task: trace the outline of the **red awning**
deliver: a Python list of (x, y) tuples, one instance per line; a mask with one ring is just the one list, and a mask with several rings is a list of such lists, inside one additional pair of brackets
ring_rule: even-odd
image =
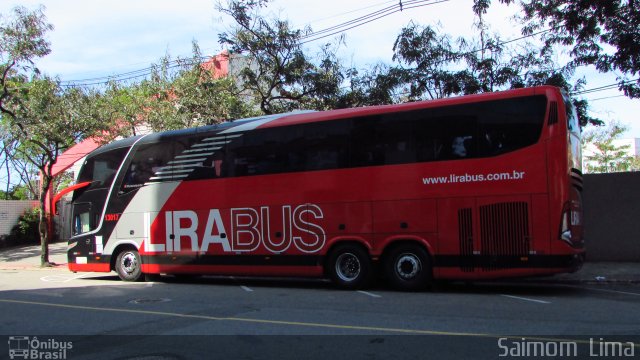
[(90, 152), (94, 150), (100, 146), (98, 142), (91, 138), (83, 141), (73, 146), (60, 155), (57, 160), (52, 169), (52, 175), (55, 176), (61, 173), (66, 170), (79, 160), (86, 156)]

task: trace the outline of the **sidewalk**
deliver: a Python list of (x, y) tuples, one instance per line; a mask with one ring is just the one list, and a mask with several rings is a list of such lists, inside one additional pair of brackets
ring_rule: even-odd
[(532, 281), (555, 283), (628, 283), (640, 284), (640, 262), (586, 262), (581, 269), (574, 273), (570, 274), (560, 274), (547, 277), (535, 278), (531, 278)]
[[(40, 245), (32, 245), (34, 246), (12, 247), (13, 248), (0, 249), (0, 270), (27, 270), (42, 269), (40, 266), (40, 253), (41, 255)], [(47, 269), (54, 269), (67, 268), (67, 246), (66, 242), (59, 242), (55, 243), (49, 244), (49, 261), (55, 264), (55, 266)]]
[[(561, 274), (545, 277), (528, 278), (527, 281), (554, 283), (636, 283), (640, 284), (640, 262), (594, 262), (592, 263), (586, 262), (582, 269), (572, 274)], [(0, 249), (0, 270), (33, 270), (40, 269), (40, 246), (27, 246), (18, 248)], [(57, 265), (51, 269), (67, 269), (67, 259), (66, 254), (67, 248), (67, 244), (63, 242), (61, 243), (54, 243), (49, 245), (50, 256), (49, 260)]]

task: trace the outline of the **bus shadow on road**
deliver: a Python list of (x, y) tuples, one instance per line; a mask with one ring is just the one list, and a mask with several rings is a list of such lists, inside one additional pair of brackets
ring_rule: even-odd
[[(431, 294), (502, 294), (507, 293), (516, 295), (559, 296), (571, 296), (581, 294), (581, 286), (570, 286), (552, 283), (528, 281), (510, 281), (484, 281), (480, 282), (458, 281), (438, 281), (432, 286), (416, 293)], [(335, 286), (327, 279), (308, 278), (264, 277), (251, 277), (199, 275), (164, 275), (153, 277), (145, 283), (150, 284), (161, 284), (181, 286), (186, 285), (219, 286), (239, 286), (251, 288), (276, 288), (316, 290), (342, 290)], [(381, 280), (362, 290), (383, 292), (404, 293), (397, 290)], [(84, 276), (77, 280), (98, 280), (111, 283), (116, 282), (122, 282), (117, 275), (98, 275), (94, 276)]]

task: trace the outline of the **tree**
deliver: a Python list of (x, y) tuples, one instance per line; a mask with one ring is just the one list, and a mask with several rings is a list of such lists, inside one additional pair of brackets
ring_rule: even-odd
[(110, 122), (120, 124), (108, 132), (112, 136), (133, 136), (137, 135), (138, 127), (143, 119), (145, 104), (144, 93), (139, 84), (124, 84), (113, 81), (108, 83), (101, 99), (101, 104), (105, 119)]
[(219, 11), (232, 17), (237, 26), (229, 33), (223, 33), (218, 36), (221, 44), (229, 46), (231, 53), (246, 56), (246, 66), (239, 73), (239, 86), (249, 95), (256, 98), (261, 111), (266, 114), (278, 113), (303, 107), (307, 104), (322, 108), (328, 101), (332, 94), (336, 94), (343, 79), (336, 63), (330, 46), (324, 47), (317, 65), (303, 52), (301, 40), (303, 35), (310, 33), (311, 29), (299, 30), (291, 29), (287, 21), (279, 19), (269, 20), (259, 15), (259, 10), (267, 5), (267, 0), (230, 0), (225, 7), (217, 5)]
[(358, 70), (353, 68), (345, 70), (345, 80), (348, 86), (343, 88), (336, 95), (334, 108), (344, 108), (355, 107), (390, 104), (404, 102), (409, 100), (402, 86), (402, 78), (405, 74), (398, 71), (396, 69), (385, 64), (379, 63), (368, 69)]
[(627, 171), (633, 170), (635, 158), (629, 154), (630, 145), (617, 145), (613, 142), (627, 131), (627, 127), (617, 122), (611, 122), (607, 128), (600, 128), (586, 132), (583, 137), (585, 152), (585, 162), (586, 172), (595, 173), (605, 173)]
[[(569, 1), (547, 0), (522, 0), (523, 19), (526, 23), (522, 31), (524, 35), (532, 35), (539, 31), (545, 44), (541, 53), (552, 51), (555, 45), (569, 46), (573, 66), (592, 65), (600, 72), (616, 72), (619, 86), (629, 98), (640, 98), (640, 35), (640, 3), (636, 0), (575, 0)], [(479, 14), (486, 12), (492, 0), (474, 0), (474, 11)], [(511, 4), (516, 0), (500, 0), (501, 3)]]
[(393, 60), (405, 66), (392, 69), (389, 74), (395, 74), (399, 81), (397, 85), (406, 84), (409, 88), (409, 99), (415, 100), (444, 98), (461, 92), (462, 88), (455, 78), (455, 73), (449, 68), (461, 60), (460, 52), (454, 45), (448, 35), (439, 34), (437, 29), (430, 26), (423, 26), (411, 23), (402, 29), (393, 46)]
[(215, 124), (258, 114), (254, 110), (250, 99), (241, 98), (235, 81), (229, 77), (223, 78), (218, 78), (202, 59), (208, 59), (202, 55), (198, 46), (194, 41), (193, 46), (193, 53), (191, 58), (180, 58), (173, 60), (168, 56), (162, 59), (158, 64), (154, 65), (150, 79), (142, 81), (134, 89), (142, 105), (136, 116), (150, 126), (153, 130), (157, 131)]
[[(111, 124), (103, 121), (97, 99), (101, 96), (95, 92), (79, 88), (61, 88), (59, 81), (45, 76), (36, 76), (23, 86), (19, 95), (11, 96), (5, 105), (12, 116), (2, 123), (3, 131), (11, 135), (16, 142), (16, 152), (40, 171), (40, 201), (41, 209), (51, 208), (50, 204), (46, 204), (48, 194), (54, 180), (52, 169), (59, 155), (77, 142), (92, 135), (101, 133), (111, 128)], [(48, 227), (47, 214), (41, 210), (39, 227), (42, 248), (41, 265), (48, 266), (48, 244), (50, 233)]]
[(30, 72), (39, 72), (34, 66), (33, 61), (50, 53), (49, 43), (45, 38), (46, 32), (52, 30), (53, 26), (47, 23), (43, 6), (31, 12), (23, 7), (15, 7), (13, 11), (13, 17), (6, 19), (0, 15), (0, 57), (0, 71), (2, 75), (0, 82), (2, 89), (0, 96), (0, 112), (5, 116), (15, 117), (13, 113), (5, 106), (5, 102), (20, 89), (17, 88), (10, 89), (10, 85), (17, 85), (24, 81)]
[[(45, 37), (46, 33), (53, 29), (53, 25), (47, 23), (43, 6), (31, 11), (23, 7), (15, 7), (8, 16), (0, 15), (0, 122), (6, 122), (16, 117), (6, 105), (14, 96), (20, 92), (21, 87), (27, 80), (30, 74), (38, 72), (33, 63), (35, 59), (45, 56), (50, 52), (49, 43)], [(7, 176), (6, 180), (5, 193), (9, 193), (9, 189), (14, 181), (11, 177), (11, 163), (15, 153), (15, 141), (6, 133), (2, 133), (2, 164)]]
[[(569, 79), (574, 75), (574, 65), (558, 66), (550, 52), (540, 56), (539, 51), (529, 44), (515, 46), (502, 41), (499, 36), (488, 34), (488, 29), (480, 15), (477, 24), (479, 37), (451, 39), (448, 34), (440, 34), (437, 28), (411, 23), (401, 31), (394, 45), (394, 60), (401, 65), (389, 70), (389, 75), (399, 80), (394, 86), (399, 87), (407, 87), (408, 100), (417, 100), (442, 98), (454, 95), (463, 95), (540, 85), (554, 85), (570, 93), (584, 87), (584, 80), (580, 79), (572, 84)], [(601, 120), (587, 116), (588, 103), (584, 100), (574, 100), (582, 125), (591, 124), (602, 124)]]

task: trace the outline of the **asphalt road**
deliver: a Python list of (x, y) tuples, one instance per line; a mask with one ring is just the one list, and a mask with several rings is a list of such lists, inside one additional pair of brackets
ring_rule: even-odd
[(0, 271), (0, 331), (6, 338), (19, 336), (38, 336), (40, 340), (62, 341), (68, 339), (76, 344), (65, 356), (69, 358), (211, 358), (290, 358), (357, 358), (501, 358), (501, 354), (523, 348), (522, 344), (533, 341), (543, 342), (548, 352), (562, 342), (576, 342), (580, 356), (592, 357), (607, 342), (621, 342), (625, 347), (612, 347), (611, 351), (631, 350), (640, 357), (640, 285), (590, 284), (576, 285), (523, 282), (515, 283), (449, 284), (433, 292), (403, 293), (382, 287), (359, 291), (338, 291), (328, 282), (317, 280), (222, 278), (205, 277), (189, 281), (179, 281), (171, 277), (150, 283), (123, 283), (114, 275), (74, 273), (58, 270)]

